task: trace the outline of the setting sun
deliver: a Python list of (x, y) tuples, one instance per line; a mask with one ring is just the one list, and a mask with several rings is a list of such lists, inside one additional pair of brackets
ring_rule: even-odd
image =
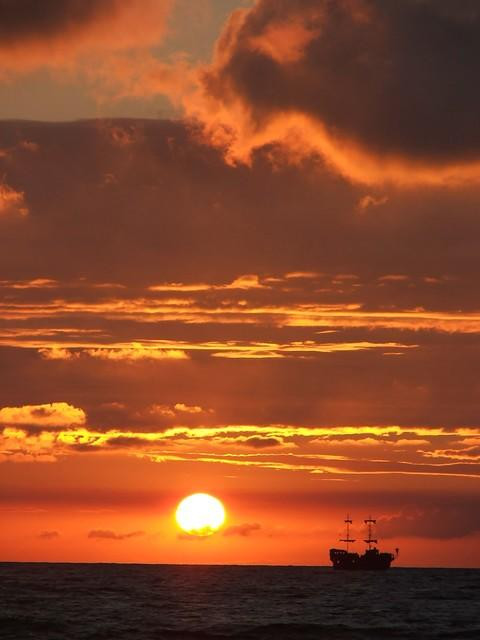
[(213, 534), (221, 527), (225, 520), (225, 510), (220, 500), (208, 494), (202, 493), (197, 493), (184, 498), (178, 505), (175, 516), (179, 527), (186, 533), (197, 536), (207, 536)]

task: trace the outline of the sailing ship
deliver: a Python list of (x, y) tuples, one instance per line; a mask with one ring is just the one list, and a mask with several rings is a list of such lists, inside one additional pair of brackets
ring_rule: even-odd
[(376, 520), (370, 517), (364, 520), (368, 530), (368, 537), (364, 541), (368, 546), (363, 554), (349, 551), (349, 545), (355, 542), (355, 539), (350, 538), (350, 526), (354, 523), (348, 514), (345, 520), (346, 528), (346, 537), (339, 540), (346, 543), (346, 549), (338, 549), (334, 548), (330, 549), (330, 558), (334, 569), (353, 570), (384, 570), (390, 568), (391, 563), (398, 555), (398, 547), (395, 555), (389, 552), (380, 552), (375, 545), (378, 544), (378, 540), (372, 537), (373, 531), (373, 525), (376, 525)]

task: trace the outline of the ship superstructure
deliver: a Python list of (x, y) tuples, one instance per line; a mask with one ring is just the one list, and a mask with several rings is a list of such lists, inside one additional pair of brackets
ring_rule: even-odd
[(368, 546), (364, 553), (360, 555), (359, 553), (349, 551), (349, 545), (356, 541), (350, 537), (350, 526), (354, 523), (348, 514), (345, 520), (346, 528), (346, 537), (339, 540), (346, 543), (347, 549), (338, 549), (334, 548), (330, 549), (330, 558), (334, 569), (357, 570), (382, 570), (390, 568), (391, 563), (398, 554), (398, 548), (395, 555), (389, 552), (380, 552), (375, 545), (378, 544), (378, 540), (373, 537), (373, 525), (376, 525), (376, 520), (371, 517), (364, 520), (364, 524), (366, 524), (368, 533), (367, 538), (363, 540)]

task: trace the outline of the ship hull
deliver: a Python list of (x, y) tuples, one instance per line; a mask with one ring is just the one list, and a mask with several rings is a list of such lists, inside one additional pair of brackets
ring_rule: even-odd
[(352, 553), (339, 549), (330, 549), (330, 559), (335, 570), (385, 570), (389, 568), (394, 557), (391, 553), (380, 552), (376, 549), (367, 550), (364, 554), (360, 555), (356, 553)]

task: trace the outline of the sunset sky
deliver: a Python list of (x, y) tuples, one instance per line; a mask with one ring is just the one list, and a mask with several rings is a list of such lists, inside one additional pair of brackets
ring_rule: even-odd
[[(473, 0), (0, 0), (0, 560), (211, 563), (328, 564), (328, 548), (338, 544), (346, 512), (354, 518), (354, 537), (363, 540), (363, 518), (377, 517), (381, 550), (400, 548), (399, 566), (480, 566), (480, 88), (480, 4)], [(223, 529), (203, 539), (180, 533), (173, 515), (180, 499), (201, 490), (221, 499), (228, 515)]]

